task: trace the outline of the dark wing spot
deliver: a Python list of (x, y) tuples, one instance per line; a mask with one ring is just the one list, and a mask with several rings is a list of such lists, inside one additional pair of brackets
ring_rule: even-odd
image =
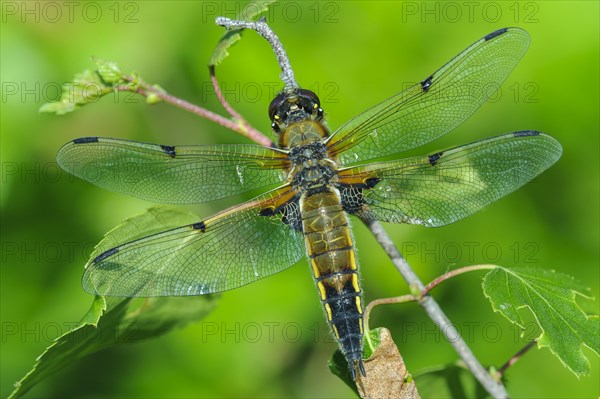
[(111, 256), (117, 253), (120, 250), (116, 247), (114, 248), (113, 248), (104, 252), (96, 257), (93, 261), (93, 263), (98, 263)]
[(266, 207), (268, 208), (261, 209), (259, 213), (260, 216), (271, 216), (275, 215), (275, 211), (274, 208), (270, 207)]
[(174, 158), (176, 154), (174, 146), (160, 145), (160, 146), (163, 151), (164, 152)]
[(483, 40), (488, 41), (507, 32), (508, 28), (504, 28), (497, 30), (485, 36)]
[(514, 137), (520, 137), (533, 136), (537, 136), (541, 133), (537, 131), (528, 130), (524, 131), (513, 132)]
[(204, 222), (197, 222), (199, 223), (192, 224), (191, 227), (195, 230), (200, 230), (201, 232), (205, 232), (206, 230), (206, 226)]
[(365, 183), (369, 189), (371, 189), (376, 186), (375, 185), (381, 181), (381, 179), (377, 177), (372, 177), (365, 180)]
[(432, 75), (430, 76), (421, 82), (421, 87), (423, 92), (428, 92), (430, 87), (432, 83), (432, 77), (433, 77)]
[(443, 154), (443, 152), (439, 152), (429, 156), (429, 162), (431, 166), (434, 166), (441, 157)]
[(74, 140), (73, 141), (74, 144), (79, 144), (92, 143), (99, 142), (98, 137), (84, 137), (82, 138), (78, 138)]

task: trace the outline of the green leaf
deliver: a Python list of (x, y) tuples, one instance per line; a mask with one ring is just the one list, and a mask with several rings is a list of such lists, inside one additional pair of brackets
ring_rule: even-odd
[(416, 384), (419, 388), (419, 392), (423, 398), (454, 398), (458, 399), (467, 398), (484, 398), (490, 396), (470, 371), (460, 362), (457, 363), (445, 365), (424, 370), (415, 374), (414, 377)]
[(349, 372), (347, 360), (341, 350), (337, 349), (329, 360), (328, 363), (328, 367), (331, 373), (335, 375), (339, 378), (358, 395), (358, 391), (356, 385), (353, 380)]
[(97, 72), (103, 81), (111, 85), (121, 82), (124, 82), (123, 75), (118, 65), (115, 62), (94, 58), (93, 59), (97, 66)]
[[(34, 366), (15, 386), (10, 398), (19, 398), (42, 380), (77, 360), (95, 352), (124, 343), (132, 343), (160, 336), (176, 328), (182, 327), (191, 322), (202, 319), (215, 308), (218, 298), (215, 294), (196, 297), (178, 297), (146, 298), (122, 298), (96, 297), (89, 310), (75, 328), (59, 337), (37, 358)], [(119, 226), (109, 232), (92, 253), (92, 257), (117, 243), (132, 239), (171, 227), (196, 221), (197, 217), (193, 214), (163, 207), (153, 207), (143, 214), (126, 220)]]
[(97, 73), (87, 70), (75, 76), (72, 82), (65, 83), (62, 87), (61, 97), (59, 101), (44, 104), (40, 107), (39, 112), (48, 113), (52, 113), (60, 115), (73, 111), (81, 106), (96, 102), (100, 98), (105, 95), (113, 92), (113, 88), (107, 85)]
[(381, 333), (381, 328), (376, 328), (368, 331), (368, 337), (363, 335), (363, 358), (366, 359), (370, 358), (379, 346), (381, 343), (380, 335)]
[[(59, 101), (43, 104), (38, 111), (45, 113), (52, 113), (60, 115), (73, 111), (85, 105), (93, 103), (97, 101), (102, 97), (115, 91), (115, 86), (120, 85), (125, 85), (131, 91), (135, 91), (138, 87), (137, 79), (132, 82), (126, 79), (118, 65), (114, 62), (96, 58), (92, 58), (96, 65), (96, 71), (86, 70), (79, 74), (75, 75), (72, 82), (68, 82), (62, 85), (61, 97)], [(148, 102), (158, 102), (153, 98), (148, 98)]]
[[(231, 29), (224, 34), (217, 44), (210, 59), (209, 66), (215, 66), (220, 64), (229, 54), (227, 49), (241, 39), (241, 33), (244, 29)], [(268, 10), (269, 5), (275, 2), (277, 0), (257, 0), (249, 3), (239, 12), (235, 19), (240, 20), (250, 21), (255, 17)]]
[(589, 373), (590, 367), (589, 362), (581, 350), (581, 346), (585, 345), (600, 355), (600, 319), (586, 315), (576, 302), (576, 295), (583, 296), (588, 289), (569, 276), (549, 270), (530, 268), (507, 269), (499, 267), (490, 272), (484, 277), (483, 284), (484, 293), (491, 303), (494, 310), (499, 312), (511, 322), (524, 328), (524, 323), (518, 312), (519, 309), (526, 307), (532, 312), (542, 332), (537, 339), (538, 347), (548, 347), (561, 361), (565, 366), (578, 376)]

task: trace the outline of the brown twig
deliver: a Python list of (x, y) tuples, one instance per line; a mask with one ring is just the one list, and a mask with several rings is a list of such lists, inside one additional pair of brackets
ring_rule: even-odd
[(210, 65), (209, 69), (212, 86), (219, 101), (228, 114), (232, 117), (232, 119), (242, 126), (246, 132), (245, 136), (257, 143), (264, 146), (273, 146), (273, 141), (249, 124), (246, 119), (234, 110), (225, 98), (220, 88), (216, 75), (214, 65)]
[(514, 355), (503, 365), (497, 370), (496, 375), (497, 380), (499, 380), (509, 367), (516, 363), (520, 358), (532, 348), (537, 342), (535, 339), (526, 345)]
[(482, 270), (488, 270), (493, 269), (498, 267), (495, 265), (474, 265), (476, 266), (461, 267), (463, 268), (456, 269), (444, 274), (444, 275), (438, 277), (425, 286), (423, 290), (420, 293), (421, 297), (427, 295), (434, 288), (441, 283), (449, 279), (461, 274), (473, 271)]
[(419, 300), (419, 297), (412, 295), (408, 294), (403, 296), (387, 298), (382, 298), (371, 301), (366, 307), (364, 313), (364, 329), (367, 333), (365, 335), (367, 341), (372, 351), (374, 350), (373, 344), (372, 344), (369, 333), (370, 329), (369, 326), (370, 314), (373, 308), (376, 306), (387, 304), (394, 304), (408, 302), (415, 302)]
[(204, 118), (214, 122), (248, 138), (263, 146), (270, 146), (273, 142), (265, 137), (262, 141), (257, 141), (256, 135), (248, 133), (246, 126), (201, 107), (171, 95), (151, 85), (137, 77), (126, 75), (122, 75), (123, 79), (130, 83), (129, 85), (121, 85), (114, 87), (120, 91), (132, 91), (137, 93), (146, 97), (151, 94), (156, 96), (165, 102)]

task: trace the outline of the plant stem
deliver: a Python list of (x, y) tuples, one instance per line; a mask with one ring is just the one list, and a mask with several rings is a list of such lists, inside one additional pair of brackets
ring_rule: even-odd
[(236, 121), (231, 120), (227, 118), (201, 107), (171, 95), (151, 85), (137, 77), (122, 75), (123, 79), (130, 83), (129, 84), (116, 86), (116, 89), (120, 91), (133, 91), (146, 97), (151, 93), (155, 95), (165, 102), (204, 118), (216, 123), (248, 138), (263, 146), (270, 146), (273, 142), (261, 134), (264, 139), (260, 139), (254, 134), (249, 132), (246, 126)]
[(273, 147), (276, 145), (271, 140), (248, 123), (245, 118), (235, 111), (226, 100), (221, 90), (216, 77), (214, 65), (210, 65), (209, 68), (211, 82), (216, 95), (220, 103), (233, 119), (243, 126), (247, 134), (246, 137), (261, 145)]
[(234, 20), (224, 17), (217, 17), (216, 24), (220, 25), (228, 29), (251, 29), (255, 31), (269, 42), (277, 58), (280, 67), (282, 71), (280, 77), (284, 84), (284, 92), (288, 93), (299, 87), (298, 86), (289, 59), (278, 37), (267, 24), (264, 16), (255, 22), (238, 20)]
[(488, 270), (497, 268), (497, 265), (476, 265), (472, 266), (464, 267), (457, 269), (453, 270), (443, 275), (438, 277), (425, 286), (423, 290), (420, 293), (421, 296), (425, 296), (434, 288), (441, 283), (451, 278), (461, 274), (473, 271), (482, 270)]
[(403, 296), (388, 298), (382, 298), (371, 301), (366, 307), (365, 309), (363, 318), (364, 322), (364, 327), (366, 340), (372, 352), (374, 351), (374, 347), (371, 341), (370, 335), (368, 332), (370, 331), (369, 324), (370, 314), (373, 308), (376, 306), (387, 304), (394, 304), (408, 302), (418, 301), (419, 297), (412, 295), (408, 294)]
[(526, 345), (514, 355), (503, 365), (497, 370), (496, 375), (497, 380), (499, 380), (509, 367), (510, 367), (514, 364), (527, 352), (535, 345), (537, 341), (533, 340)]
[[(424, 295), (419, 301), (420, 304), (442, 332), (475, 377), (492, 397), (499, 399), (507, 398), (508, 395), (502, 383), (495, 381), (488, 371), (482, 366), (473, 353), (462, 338), (459, 333), (434, 299), (428, 295)], [(378, 221), (368, 220), (362, 220), (370, 230), (409, 285), (413, 291), (423, 292), (425, 287), (395, 246), (393, 242)]]

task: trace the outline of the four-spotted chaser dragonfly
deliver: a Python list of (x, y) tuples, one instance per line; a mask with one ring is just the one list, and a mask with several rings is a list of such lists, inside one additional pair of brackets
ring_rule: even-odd
[[(444, 226), (472, 214), (529, 181), (557, 161), (561, 153), (560, 143), (546, 134), (529, 130), (506, 134), (428, 155), (371, 163), (365, 161), (401, 153), (439, 138), (463, 122), (497, 89), (524, 54), (530, 41), (527, 32), (517, 28), (506, 28), (484, 36), (423, 81), (360, 114), (331, 134), (324, 121), (324, 113), (316, 93), (301, 88), (278, 94), (269, 106), (269, 116), (279, 141), (270, 148), (254, 145), (168, 146), (101, 137), (78, 138), (66, 144), (58, 153), (58, 163), (70, 172), (106, 189), (161, 203), (202, 203), (262, 188), (265, 194), (197, 222), (123, 243), (88, 261), (83, 278), (83, 287), (87, 292), (107, 296), (144, 297), (198, 295), (226, 291), (258, 280), (288, 268), (307, 257), (329, 323), (350, 365), (350, 372), (355, 378), (357, 369), (364, 373), (361, 353), (363, 305), (356, 254), (348, 214), (366, 220), (418, 224), (430, 227)], [(100, 173), (85, 173), (98, 168)]]

